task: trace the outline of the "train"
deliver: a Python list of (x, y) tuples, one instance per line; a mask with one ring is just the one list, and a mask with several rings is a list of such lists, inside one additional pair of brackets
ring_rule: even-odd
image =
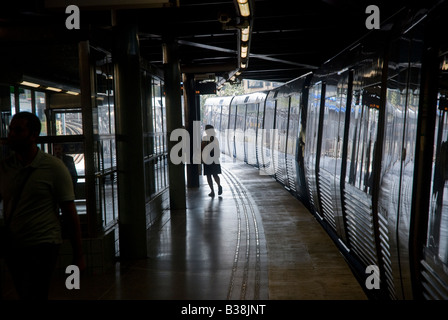
[[(213, 96), (204, 101), (203, 124), (213, 124), (223, 153), (241, 160), (274, 178), (303, 203), (332, 238), (370, 299), (403, 300), (435, 300), (448, 299), (448, 104), (448, 23), (444, 16), (448, 14), (447, 1), (441, 1), (428, 8), (405, 7), (383, 23), (380, 29), (372, 31), (321, 65), (317, 70), (305, 74), (274, 89), (235, 96)], [(380, 286), (373, 288), (366, 288), (369, 266), (376, 267)]]

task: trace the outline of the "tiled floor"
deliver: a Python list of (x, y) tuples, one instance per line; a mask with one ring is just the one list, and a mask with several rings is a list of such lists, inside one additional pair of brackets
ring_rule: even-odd
[[(167, 211), (151, 230), (149, 238), (149, 255), (147, 259), (117, 262), (115, 268), (101, 275), (82, 275), (79, 290), (66, 290), (64, 277), (56, 277), (49, 299), (124, 300), (158, 299), (221, 300), (256, 300), (260, 299), (283, 300), (309, 299), (314, 300), (365, 300), (366, 296), (334, 244), (319, 224), (301, 203), (270, 177), (260, 175), (256, 169), (225, 157), (222, 161), (223, 172), (221, 179), (224, 191), (221, 197), (210, 198), (208, 187), (204, 177), (200, 188), (187, 190), (187, 211)], [(10, 295), (5, 297), (13, 299), (13, 294), (8, 291)]]

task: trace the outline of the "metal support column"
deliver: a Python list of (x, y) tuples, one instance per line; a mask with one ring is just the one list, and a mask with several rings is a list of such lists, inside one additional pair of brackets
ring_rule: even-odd
[(95, 183), (94, 145), (93, 120), (93, 109), (95, 105), (94, 71), (91, 65), (90, 56), (90, 46), (88, 41), (83, 41), (78, 44), (79, 60), (79, 69), (81, 94), (83, 133), (85, 140), (84, 148), (85, 158), (85, 186), (87, 213), (87, 219), (88, 237), (97, 237), (101, 227), (101, 217), (97, 214)]
[[(164, 60), (164, 80), (166, 96), (166, 116), (168, 148), (168, 153), (170, 154), (173, 146), (177, 144), (177, 141), (170, 141), (170, 135), (174, 130), (182, 127), (182, 114), (181, 91), (181, 85), (180, 68), (178, 58), (177, 42), (173, 39), (168, 39), (164, 44), (163, 48)], [(186, 209), (185, 173), (183, 162), (177, 165), (168, 160), (170, 206), (171, 210)]]
[(147, 256), (146, 221), (143, 141), (140, 68), (139, 44), (136, 25), (119, 25), (114, 55), (115, 60), (116, 118), (116, 146), (118, 173), (120, 256), (124, 258), (143, 258)]
[[(184, 74), (183, 79), (184, 94), (185, 116), (186, 129), (187, 129), (191, 138), (194, 136), (193, 133), (193, 121), (200, 121), (200, 96), (196, 94), (195, 86), (194, 75), (190, 74)], [(187, 185), (189, 188), (200, 187), (199, 178), (199, 164), (193, 163), (193, 144), (192, 139), (190, 139), (190, 164), (187, 165)]]

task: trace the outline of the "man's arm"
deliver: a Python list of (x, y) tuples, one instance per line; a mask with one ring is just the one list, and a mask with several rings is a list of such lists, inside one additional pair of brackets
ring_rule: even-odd
[(82, 239), (80, 223), (76, 208), (74, 201), (65, 201), (60, 203), (61, 212), (65, 223), (66, 223), (68, 235), (71, 242), (73, 253), (73, 263), (78, 266), (81, 271), (86, 268), (82, 245)]

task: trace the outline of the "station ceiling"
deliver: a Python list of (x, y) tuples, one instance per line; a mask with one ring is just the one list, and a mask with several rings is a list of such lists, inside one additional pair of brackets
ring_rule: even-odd
[[(227, 79), (239, 69), (241, 78), (259, 80), (285, 82), (313, 70), (369, 32), (365, 24), (367, 17), (366, 8), (370, 5), (377, 5), (380, 11), (380, 22), (385, 21), (404, 6), (405, 0), (309, 0), (305, 1), (281, 0), (250, 0), (250, 17), (242, 18), (236, 0), (77, 0), (69, 1), (47, 0), (27, 0), (0, 5), (0, 66), (12, 63), (18, 68), (33, 69), (39, 68), (57, 74), (59, 69), (65, 72), (60, 77), (73, 78), (77, 67), (76, 56), (69, 44), (93, 33), (100, 34), (103, 41), (113, 41), (115, 21), (127, 21), (138, 25), (141, 57), (162, 69), (163, 63), (162, 43), (171, 37), (177, 40), (179, 51), (179, 60), (182, 72), (205, 76), (213, 75), (221, 79)], [(67, 4), (77, 4), (80, 9), (81, 30), (66, 30), (65, 21), (68, 16), (65, 12)], [(250, 24), (249, 57), (246, 68), (241, 68), (240, 59), (241, 27)]]

